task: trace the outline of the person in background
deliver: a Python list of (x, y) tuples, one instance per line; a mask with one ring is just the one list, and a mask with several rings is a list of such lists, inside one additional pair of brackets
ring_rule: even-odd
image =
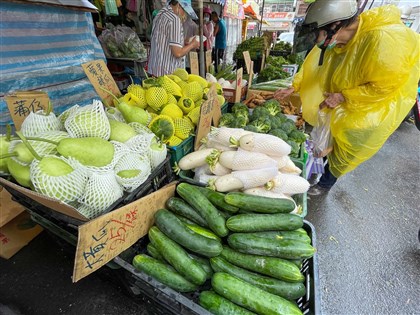
[(215, 46), (213, 52), (213, 58), (215, 65), (215, 71), (218, 72), (218, 66), (221, 59), (223, 60), (224, 54), (224, 52), (226, 48), (226, 27), (225, 22), (223, 19), (219, 19), (218, 15), (214, 10), (211, 14), (211, 18), (215, 25), (214, 30), (215, 42)]
[[(183, 24), (184, 34), (184, 44), (187, 45), (190, 38), (194, 36), (198, 35), (198, 25), (188, 16), (186, 20)], [(188, 53), (185, 57), (185, 66), (186, 70), (190, 73), (190, 64), (189, 55)]]
[(211, 14), (212, 12), (210, 8), (207, 7), (203, 9), (204, 26), (203, 24), (203, 34), (206, 38), (206, 40), (204, 43), (204, 47), (206, 51), (211, 50), (212, 50), (214, 42), (214, 26), (212, 21), (211, 20)]
[(378, 152), (391, 134), (395, 131), (406, 116), (415, 101), (420, 73), (420, 37), (401, 22), (399, 9), (393, 5), (386, 5), (358, 14), (357, 0), (318, 0), (309, 6), (303, 25), (296, 29), (297, 37), (294, 48), (296, 52), (310, 50), (293, 82), (292, 88), (276, 90), (274, 98), (282, 99), (294, 92), (300, 92), (303, 118), (312, 126), (316, 126), (318, 112), (321, 108), (331, 114), (330, 130), (333, 140), (332, 150), (327, 156), (328, 163), (317, 185), (310, 188), (309, 194), (318, 195), (327, 192), (336, 182), (338, 178), (351, 171)]
[(160, 10), (153, 22), (150, 54), (148, 64), (148, 73), (153, 76), (160, 76), (172, 73), (177, 68), (185, 68), (184, 57), (189, 51), (199, 48), (200, 42), (194, 39), (188, 44), (185, 44), (183, 30), (183, 23), (187, 18), (187, 14), (193, 19), (198, 19), (191, 5), (191, 0), (171, 0), (168, 5)]

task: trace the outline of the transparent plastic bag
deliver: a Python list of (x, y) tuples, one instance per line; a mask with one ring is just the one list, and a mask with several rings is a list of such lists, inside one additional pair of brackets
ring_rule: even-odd
[(316, 127), (314, 127), (311, 133), (311, 137), (313, 141), (313, 146), (314, 144), (313, 151), (314, 157), (324, 157), (332, 151), (333, 147), (333, 138), (331, 134), (330, 122), (331, 120), (331, 110), (318, 110), (318, 123)]

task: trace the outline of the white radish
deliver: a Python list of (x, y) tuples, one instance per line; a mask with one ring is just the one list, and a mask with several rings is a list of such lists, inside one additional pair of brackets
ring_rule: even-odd
[(213, 148), (222, 151), (236, 151), (236, 148), (233, 148), (225, 145), (219, 142), (213, 137), (209, 134), (208, 136), (202, 139), (202, 143), (204, 144), (206, 148)]
[(230, 151), (221, 153), (219, 159), (219, 163), (226, 167), (235, 171), (238, 170), (246, 170), (277, 167), (277, 162), (273, 159), (269, 157), (265, 154), (257, 152), (252, 152), (244, 150), (239, 149), (238, 151)]
[(232, 174), (226, 174), (228, 175), (221, 176), (216, 179), (213, 184), (211, 188), (217, 190), (215, 191), (223, 192), (227, 192), (239, 190), (243, 188), (244, 188), (244, 186), (241, 180), (236, 177)]
[(252, 133), (247, 135), (242, 136), (238, 141), (232, 141), (233, 144), (240, 147), (240, 148), (248, 151), (259, 152), (264, 153), (271, 156), (282, 156), (289, 155), (291, 151), (291, 146), (281, 139), (273, 135), (265, 134)]
[(214, 175), (221, 176), (226, 175), (231, 173), (232, 171), (231, 169), (227, 168), (220, 163), (216, 162), (213, 166), (210, 166), (210, 170)]
[(201, 166), (207, 163), (207, 158), (213, 154), (217, 154), (219, 151), (214, 149), (208, 148), (192, 152), (188, 154), (181, 158), (178, 164), (179, 169), (184, 170), (188, 170), (196, 168)]
[(206, 164), (199, 167), (193, 169), (193, 170), (196, 176), (197, 174), (199, 175), (203, 174), (212, 175), (210, 168), (210, 167), (206, 162)]
[(297, 175), (291, 174), (284, 174), (279, 172), (273, 179), (266, 183), (265, 187), (270, 190), (276, 193), (281, 193), (285, 194), (290, 195), (298, 194), (307, 192), (310, 186), (309, 182), (304, 178)]
[(212, 181), (216, 181), (215, 180), (220, 177), (219, 176), (213, 175), (203, 174), (203, 173), (198, 175), (196, 174), (195, 173), (194, 180), (206, 185), (209, 185)]
[(277, 165), (280, 172), (284, 173), (297, 174), (297, 175), (301, 174), (302, 170), (296, 166), (289, 156), (280, 156), (282, 157), (276, 156), (269, 156), (273, 159), (276, 160), (278, 164)]
[(218, 142), (225, 146), (230, 146), (231, 142), (230, 141), (231, 137), (236, 140), (240, 139), (243, 136), (248, 134), (252, 134), (252, 132), (239, 128), (231, 128), (225, 127), (217, 128), (213, 127), (211, 130), (210, 135), (212, 137)]

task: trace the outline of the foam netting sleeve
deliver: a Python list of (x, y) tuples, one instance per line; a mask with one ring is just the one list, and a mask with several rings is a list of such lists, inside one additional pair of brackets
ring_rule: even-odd
[(30, 169), (30, 175), (32, 183), (36, 191), (48, 197), (56, 199), (68, 204), (73, 203), (79, 199), (83, 194), (88, 178), (88, 174), (81, 166), (79, 162), (71, 158), (66, 159), (65, 157), (52, 155), (48, 155), (45, 157), (50, 157), (61, 160), (69, 165), (73, 168), (73, 171), (65, 175), (59, 176), (52, 176), (47, 174), (40, 164), (41, 161), (34, 159), (31, 164)]
[(111, 107), (113, 108), (106, 108), (105, 111), (108, 118), (108, 119), (113, 120), (115, 120), (121, 122), (126, 123), (125, 119), (124, 119), (122, 114), (117, 108)]
[(277, 161), (267, 156), (266, 154), (257, 152), (251, 152), (238, 148), (238, 149), (234, 156), (232, 163), (232, 170), (246, 170), (266, 168), (270, 168), (277, 167)]
[(231, 174), (242, 182), (244, 189), (254, 188), (263, 185), (276, 176), (278, 172), (277, 167), (272, 167), (274, 168), (270, 168), (251, 170), (233, 171)]
[[(137, 188), (146, 181), (151, 173), (151, 167), (150, 162), (148, 158), (135, 152), (131, 152), (121, 157), (117, 163), (114, 169), (118, 183), (123, 187), (126, 192), (131, 192)], [(132, 177), (121, 177), (119, 174), (120, 171), (135, 170), (140, 172), (136, 176)]]
[(149, 153), (149, 149), (153, 139), (155, 138), (155, 134), (139, 134), (126, 141), (125, 143), (130, 150), (134, 152), (136, 152), (142, 155), (146, 155), (146, 157)]
[[(37, 152), (40, 156), (44, 156), (50, 154), (56, 154), (57, 152), (57, 148), (56, 144), (51, 143), (43, 141), (41, 141), (29, 140), (29, 142), (32, 146), (36, 153)], [(68, 133), (64, 131), (44, 131), (34, 135), (35, 137), (56, 142), (58, 142), (61, 140), (69, 137)]]
[(162, 144), (163, 147), (162, 150), (155, 150), (150, 147), (149, 148), (149, 153), (148, 153), (152, 169), (153, 170), (159, 166), (166, 158), (167, 154), (167, 149), (166, 144)]
[(85, 187), (84, 195), (79, 200), (80, 205), (77, 210), (87, 218), (92, 219), (102, 214), (116, 201), (123, 196), (123, 187), (119, 184), (113, 171), (100, 174), (95, 173), (91, 175)]
[(47, 116), (43, 110), (35, 112), (30, 112), (23, 122), (21, 126), (21, 131), (25, 137), (29, 137), (34, 136), (40, 132), (49, 131), (56, 131), (60, 130), (60, 121), (52, 111)]
[(65, 130), (65, 122), (72, 112), (77, 111), (80, 106), (77, 104), (75, 104), (60, 114), (58, 117), (60, 124), (60, 130), (66, 131)]
[(65, 127), (70, 136), (74, 138), (91, 137), (99, 137), (108, 140), (110, 136), (110, 126), (109, 121), (104, 109), (102, 102), (98, 100), (94, 100), (92, 104), (86, 106), (80, 107), (76, 111), (71, 112), (69, 116), (65, 122)]
[(153, 134), (153, 133), (149, 128), (142, 124), (138, 122), (132, 122), (128, 124), (134, 129), (137, 134)]

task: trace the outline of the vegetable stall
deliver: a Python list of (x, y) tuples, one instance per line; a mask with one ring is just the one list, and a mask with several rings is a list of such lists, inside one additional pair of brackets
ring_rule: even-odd
[[(215, 73), (210, 70), (204, 78), (181, 69), (164, 76), (133, 81), (125, 89), (119, 89), (109, 72), (95, 75), (89, 65), (95, 65), (97, 71), (105, 58), (93, 36), (98, 53), (87, 56), (85, 65), (74, 59), (48, 79), (60, 78), (60, 83), (42, 81), (42, 73), (52, 67), (54, 61), (45, 66), (33, 62), (20, 84), (23, 90), (40, 90), (45, 100), (19, 118), (10, 100), (17, 88), (12, 82), (17, 70), (8, 71), (9, 84), (3, 92), (1, 108), (11, 118), (3, 122), (4, 132), (0, 137), (0, 183), (18, 203), (26, 207), (33, 220), (69, 244), (75, 255), (73, 282), (77, 281), (102, 268), (123, 274), (123, 281), (133, 297), (141, 300), (157, 313), (178, 314), (316, 314), (320, 312), (315, 228), (304, 218), (308, 212), (305, 143), (307, 137), (297, 104), (290, 102), (280, 103), (272, 98), (272, 89), (290, 83), (281, 69), (286, 59), (268, 59), (269, 65), (258, 74), (260, 83), (252, 84), (252, 71), (242, 77), (242, 71), (228, 66)], [(74, 14), (89, 21), (90, 14), (56, 7), (43, 6), (41, 11), (57, 10), (64, 16)], [(76, 81), (79, 99), (66, 97), (60, 86), (68, 88)], [(96, 248), (105, 258), (98, 263), (88, 254), (88, 248)], [(98, 228), (111, 239), (105, 244), (98, 244)], [(111, 236), (116, 230), (124, 232), (124, 240)], [(20, 4), (8, 3), (9, 6), (25, 10)], [(74, 75), (69, 77), (63, 74), (71, 70)], [(88, 29), (86, 37), (92, 36), (92, 28)], [(101, 84), (105, 76), (110, 84)], [(114, 55), (117, 47), (110, 45)], [(232, 90), (234, 98), (225, 92)]]

